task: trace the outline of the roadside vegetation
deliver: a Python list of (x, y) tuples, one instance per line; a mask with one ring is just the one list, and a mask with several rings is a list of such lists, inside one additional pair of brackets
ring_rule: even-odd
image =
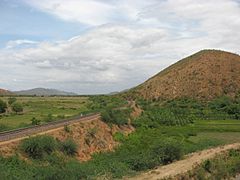
[(182, 179), (192, 179), (203, 180), (207, 179), (211, 180), (224, 179), (229, 179), (236, 176), (237, 175), (239, 175), (240, 171), (240, 149), (231, 149), (226, 153), (218, 155), (215, 158), (204, 161), (201, 165), (184, 175), (182, 175)]
[(22, 141), (19, 148), (24, 154), (33, 159), (43, 160), (45, 156), (52, 155), (55, 151), (59, 151), (69, 156), (74, 156), (77, 152), (77, 144), (71, 139), (66, 139), (65, 141), (61, 141), (54, 139), (52, 136), (42, 135), (40, 136), (31, 137)]

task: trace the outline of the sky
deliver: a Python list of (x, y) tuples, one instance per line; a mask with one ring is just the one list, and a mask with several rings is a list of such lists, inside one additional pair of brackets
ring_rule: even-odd
[(163, 69), (181, 59), (203, 49), (218, 49), (240, 54), (240, 0), (146, 0), (59, 0), (0, 0), (0, 88), (15, 90), (29, 89), (39, 87), (52, 88), (84, 94), (96, 94), (113, 92), (131, 88), (146, 80)]

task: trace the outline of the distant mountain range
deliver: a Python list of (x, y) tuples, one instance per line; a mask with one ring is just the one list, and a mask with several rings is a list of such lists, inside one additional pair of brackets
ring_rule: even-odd
[(228, 52), (216, 50), (203, 50), (199, 52), (181, 60), (165, 69), (142, 84), (126, 92), (126, 95), (133, 97), (141, 97), (145, 99), (158, 100), (166, 100), (185, 97), (200, 99), (205, 100), (209, 100), (219, 96), (223, 96), (224, 95), (233, 97), (240, 93), (240, 57), (239, 55)]
[(13, 93), (9, 91), (4, 89), (0, 89), (0, 95), (11, 95)]
[(78, 94), (75, 93), (62, 91), (54, 89), (39, 88), (36, 88), (32, 89), (26, 90), (16, 91), (12, 92), (17, 95), (29, 95), (44, 96), (60, 95), (67, 96), (73, 96)]

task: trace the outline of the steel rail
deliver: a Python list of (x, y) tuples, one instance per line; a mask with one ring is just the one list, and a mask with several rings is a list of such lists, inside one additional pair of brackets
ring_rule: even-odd
[(98, 113), (94, 113), (96, 114), (90, 114), (82, 116), (83, 115), (81, 115), (66, 119), (55, 121), (40, 125), (36, 125), (34, 126), (17, 129), (8, 131), (0, 132), (0, 142), (8, 141), (11, 140), (28, 136), (40, 133), (62, 127), (66, 125), (68, 125), (83, 121), (86, 121), (98, 118), (100, 117), (100, 114)]

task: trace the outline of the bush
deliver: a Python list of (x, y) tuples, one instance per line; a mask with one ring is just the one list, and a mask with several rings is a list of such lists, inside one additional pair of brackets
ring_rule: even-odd
[(34, 159), (39, 159), (43, 158), (45, 154), (51, 154), (56, 148), (56, 142), (54, 138), (50, 136), (42, 135), (43, 136), (39, 136), (31, 137), (27, 139), (23, 140), (20, 146), (20, 149), (24, 152), (30, 157)]
[(23, 108), (22, 104), (16, 102), (11, 105), (13, 106), (11, 106), (13, 111), (17, 113), (23, 112)]
[(31, 120), (33, 126), (34, 125), (40, 125), (41, 124), (41, 120), (36, 119), (34, 116)]
[(203, 164), (203, 167), (207, 172), (211, 173), (211, 165), (212, 167), (211, 162), (210, 160), (206, 160)]
[(62, 142), (60, 142), (60, 150), (64, 153), (71, 156), (75, 155), (77, 152), (77, 145), (72, 139), (68, 139)]
[(128, 124), (128, 120), (130, 117), (131, 109), (108, 109), (106, 110), (101, 113), (101, 117), (104, 122), (113, 124), (122, 125)]
[(18, 100), (14, 97), (9, 97), (8, 100), (8, 104), (11, 105), (17, 101)]
[(175, 140), (169, 139), (170, 140), (166, 140), (158, 144), (153, 147), (153, 151), (155, 155), (156, 158), (163, 164), (167, 164), (172, 162), (181, 158), (183, 154), (183, 150), (181, 144)]
[(0, 98), (0, 113), (5, 113), (7, 108), (7, 104), (2, 100)]

